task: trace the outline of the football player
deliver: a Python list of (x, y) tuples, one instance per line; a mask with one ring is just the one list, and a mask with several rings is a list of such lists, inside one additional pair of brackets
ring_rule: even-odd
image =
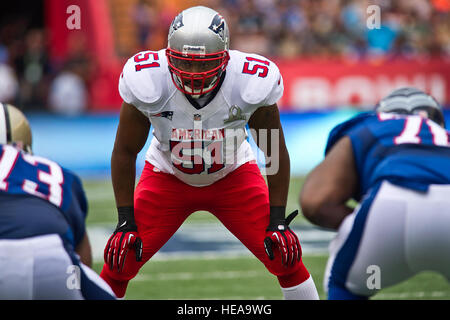
[[(118, 129), (111, 161), (113, 185), (118, 212), (118, 223), (105, 248), (105, 262), (101, 275), (111, 286), (118, 297), (124, 297), (129, 280), (136, 276), (139, 270), (171, 237), (191, 213), (200, 210), (207, 210), (217, 217), (278, 279), (285, 299), (319, 299), (316, 287), (301, 258), (302, 253), (298, 237), (288, 226), (296, 212), (285, 218), (290, 172), (289, 156), (285, 145), (277, 104), (283, 92), (282, 77), (275, 63), (259, 55), (229, 50), (229, 33), (227, 23), (219, 13), (207, 7), (196, 6), (177, 14), (170, 27), (167, 48), (157, 51), (145, 51), (136, 54), (127, 61), (119, 78), (119, 92), (124, 101), (121, 109)], [(273, 159), (272, 174), (267, 176), (268, 186), (262, 176), (247, 138), (247, 122), (260, 146), (268, 140), (266, 154)], [(145, 144), (152, 125), (154, 137), (146, 155), (146, 163), (135, 190), (135, 166), (136, 156)], [(269, 139), (264, 139), (265, 131), (269, 132)], [(272, 155), (279, 154), (279, 161)]]
[[(337, 126), (331, 131), (326, 148), (324, 160), (307, 177), (300, 195), (300, 201), (303, 213), (311, 222), (323, 227), (338, 230), (337, 236), (329, 246), (330, 254), (324, 280), (329, 299), (365, 299), (375, 294), (380, 290), (403, 281), (424, 270), (434, 270), (450, 280), (450, 134), (445, 128), (443, 113), (440, 106), (433, 97), (417, 89), (408, 87), (396, 90), (380, 101), (374, 112), (363, 113)], [(354, 210), (351, 206), (350, 198), (360, 202)]]
[(12, 105), (0, 103), (0, 286), (0, 299), (115, 299), (112, 289), (90, 268), (92, 262), (90, 245), (85, 228), (85, 220), (87, 212), (87, 203), (80, 179), (72, 173), (50, 160), (31, 153), (32, 134), (27, 120), (21, 111)]

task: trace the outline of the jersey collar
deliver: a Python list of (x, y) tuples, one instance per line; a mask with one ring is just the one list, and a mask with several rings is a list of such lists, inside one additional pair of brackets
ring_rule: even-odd
[(192, 106), (198, 110), (199, 110), (205, 107), (206, 106), (214, 99), (221, 87), (226, 75), (226, 71), (224, 71), (221, 76), (219, 80), (219, 83), (214, 90), (210, 93), (208, 98), (203, 105), (200, 105), (197, 100), (198, 99), (194, 99), (191, 95), (187, 94), (184, 94), (187, 99), (191, 104)]

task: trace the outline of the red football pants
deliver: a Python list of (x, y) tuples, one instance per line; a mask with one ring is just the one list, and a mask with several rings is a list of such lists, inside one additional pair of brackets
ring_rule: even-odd
[(215, 215), (231, 233), (237, 237), (266, 267), (273, 274), (277, 276), (282, 287), (288, 287), (298, 285), (308, 278), (309, 274), (301, 260), (292, 267), (284, 267), (281, 262), (281, 257), (278, 250), (274, 248), (275, 260), (270, 260), (266, 254), (263, 243), (269, 221), (270, 209), (268, 188), (264, 179), (255, 163), (245, 163), (222, 179), (207, 187), (195, 187), (186, 184), (171, 174), (161, 172), (147, 161), (135, 191), (134, 214), (139, 235), (143, 242), (143, 254), (142, 261), (136, 263), (134, 254), (130, 253), (122, 272), (111, 271), (108, 266), (104, 265), (101, 275), (107, 282), (120, 281), (127, 281), (135, 277), (138, 271), (172, 236), (191, 213), (201, 210), (208, 211)]

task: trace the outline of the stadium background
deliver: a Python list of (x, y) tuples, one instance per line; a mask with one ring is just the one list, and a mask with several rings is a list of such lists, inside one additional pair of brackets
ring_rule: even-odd
[[(52, 159), (81, 175), (85, 184), (90, 207), (88, 225), (97, 271), (101, 267), (102, 251), (107, 236), (115, 227), (116, 217), (109, 168), (121, 101), (117, 88), (118, 77), (127, 58), (142, 50), (158, 50), (166, 46), (166, 35), (171, 21), (178, 11), (196, 4), (207, 5), (222, 13), (230, 27), (232, 49), (262, 54), (276, 62), (284, 77), (285, 93), (279, 104), (287, 145), (291, 159), (291, 182), (288, 210), (298, 209), (297, 197), (304, 176), (322, 159), (327, 136), (333, 126), (359, 112), (371, 109), (378, 99), (398, 87), (412, 85), (431, 93), (446, 108), (450, 107), (450, 1), (446, 0), (360, 0), (211, 0), (207, 1), (119, 0), (47, 0), (31, 1), (18, 0), (0, 6), (0, 101), (12, 103), (22, 109), (28, 117), (33, 131), (33, 148), (35, 153)], [(206, 293), (202, 281), (210, 278), (196, 278), (197, 271), (210, 263), (212, 270), (221, 269), (214, 263), (231, 264), (230, 268), (210, 277), (216, 281), (227, 279), (245, 283), (266, 274), (248, 258), (248, 253), (214, 218), (199, 212), (191, 217), (155, 258), (154, 269), (146, 276), (145, 272), (130, 293), (130, 298), (280, 298), (281, 294), (273, 280), (267, 280), (266, 295), (255, 289), (249, 292), (231, 288)], [(328, 243), (334, 233), (314, 227), (300, 217), (295, 225), (304, 246), (305, 259), (318, 268), (312, 274), (321, 281)], [(441, 285), (442, 279), (426, 274), (424, 278), (432, 284), (429, 293), (419, 289), (410, 293), (414, 281), (387, 293), (382, 298), (450, 298), (448, 285)], [(190, 290), (183, 286), (165, 296), (144, 288), (159, 281), (173, 281), (178, 277), (184, 281), (200, 281), (189, 284)], [(367, 20), (372, 14), (366, 10), (371, 5), (380, 6), (381, 28), (368, 29)], [(69, 29), (69, 24), (75, 22), (70, 5), (78, 5), (80, 29)], [(138, 158), (138, 175), (143, 167), (144, 155), (150, 139)], [(176, 268), (179, 262), (181, 258), (186, 268), (192, 266), (191, 273)], [(228, 255), (232, 258), (225, 263), (216, 259)], [(446, 119), (450, 124), (450, 109), (446, 109)], [(166, 272), (173, 268), (172, 279)]]

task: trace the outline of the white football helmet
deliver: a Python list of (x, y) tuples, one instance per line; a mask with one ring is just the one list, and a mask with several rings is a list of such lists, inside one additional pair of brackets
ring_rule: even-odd
[(17, 108), (9, 104), (0, 103), (0, 144), (13, 144), (19, 147), (25, 151), (31, 154), (32, 139), (32, 135), (28, 120), (22, 112)]
[(376, 112), (383, 112), (405, 114), (425, 114), (427, 118), (432, 120), (441, 126), (445, 128), (445, 120), (442, 108), (438, 102), (430, 95), (418, 89), (411, 87), (405, 87), (394, 90), (387, 96), (380, 100), (376, 107)]
[(223, 17), (217, 12), (209, 8), (202, 6), (196, 6), (183, 11), (175, 17), (170, 27), (168, 37), (168, 46), (166, 53), (169, 67), (174, 85), (182, 92), (196, 97), (209, 92), (216, 88), (219, 83), (219, 79), (226, 67), (229, 60), (229, 32), (227, 24)]

